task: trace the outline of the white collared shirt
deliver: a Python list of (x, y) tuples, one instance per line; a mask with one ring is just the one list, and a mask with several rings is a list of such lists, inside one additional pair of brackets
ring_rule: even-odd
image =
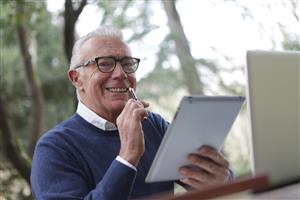
[(101, 117), (91, 110), (80, 101), (78, 102), (77, 113), (88, 122), (100, 129), (106, 131), (113, 131), (117, 130), (117, 127), (112, 123), (108, 121)]
[[(112, 123), (108, 121), (101, 117), (91, 110), (80, 101), (78, 101), (77, 112), (82, 118), (91, 124), (102, 130), (107, 131), (113, 131), (118, 130), (115, 124)], [(127, 161), (118, 155), (116, 158), (116, 160), (129, 167), (137, 171), (136, 167), (131, 164)]]

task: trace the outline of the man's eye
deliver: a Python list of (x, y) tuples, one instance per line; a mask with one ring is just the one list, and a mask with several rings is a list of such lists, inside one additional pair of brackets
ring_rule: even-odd
[(102, 62), (98, 63), (99, 66), (106, 67), (110, 67), (114, 65), (114, 63), (112, 62)]
[(126, 67), (130, 67), (130, 66), (134, 65), (134, 63), (130, 61), (125, 61), (127, 62), (122, 62), (122, 66)]
[(128, 67), (132, 66), (132, 63), (122, 63), (123, 68), (124, 67)]

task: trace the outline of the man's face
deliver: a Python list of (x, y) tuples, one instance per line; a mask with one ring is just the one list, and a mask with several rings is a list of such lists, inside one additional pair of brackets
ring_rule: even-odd
[[(85, 67), (81, 68), (77, 78), (81, 83), (80, 87), (76, 86), (79, 92), (81, 100), (84, 104), (100, 116), (112, 122), (114, 122), (123, 109), (130, 96), (128, 90), (129, 86), (135, 89), (136, 85), (135, 73), (128, 74), (124, 72), (122, 67), (118, 61), (115, 70), (109, 73), (103, 73), (98, 69), (96, 64), (91, 64)], [(81, 48), (81, 53), (83, 56), (85, 62), (92, 60), (96, 57), (110, 56), (120, 58), (127, 56), (132, 56), (129, 47), (122, 41), (113, 37), (106, 38), (102, 37), (93, 37), (84, 43)]]

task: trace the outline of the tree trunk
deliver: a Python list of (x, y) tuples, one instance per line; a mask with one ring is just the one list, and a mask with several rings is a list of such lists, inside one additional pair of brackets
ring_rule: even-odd
[[(75, 25), (78, 18), (87, 2), (87, 0), (82, 0), (77, 10), (74, 10), (72, 2), (72, 0), (65, 0), (65, 4), (64, 21), (65, 21), (64, 28), (64, 47), (67, 60), (69, 64), (72, 56), (72, 49), (75, 42)], [(77, 105), (77, 97), (75, 91), (74, 92), (74, 109), (76, 109)]]
[(82, 0), (77, 10), (76, 11), (73, 7), (72, 0), (65, 0), (65, 7), (64, 18), (65, 22), (64, 29), (64, 47), (66, 56), (69, 63), (70, 63), (71, 58), (72, 54), (72, 50), (75, 40), (75, 24), (78, 18), (87, 2), (87, 0)]
[(43, 127), (43, 117), (44, 119), (43, 110), (43, 99), (42, 92), (39, 85), (38, 76), (37, 72), (34, 70), (31, 57), (28, 46), (26, 31), (23, 20), (25, 15), (24, 10), (24, 6), (25, 2), (21, 2), (17, 3), (17, 14), (21, 15), (22, 19), (17, 25), (17, 31), (22, 59), (25, 73), (26, 83), (31, 101), (32, 118), (31, 125), (32, 129), (30, 135), (30, 141), (28, 151), (30, 157), (32, 157), (37, 139), (38, 139)]
[(30, 184), (30, 179), (31, 165), (29, 159), (27, 159), (21, 156), (21, 151), (17, 145), (16, 141), (13, 137), (13, 135), (9, 127), (8, 120), (7, 122), (8, 116), (1, 98), (0, 96), (0, 131), (2, 134), (1, 136), (2, 140), (3, 148), (5, 155), (7, 158), (13, 165), (24, 179)]
[(195, 60), (192, 56), (190, 50), (189, 44), (184, 32), (180, 19), (179, 15), (176, 9), (174, 0), (162, 0), (168, 19), (168, 23), (171, 33), (172, 37), (175, 42), (177, 55), (179, 59), (181, 66), (186, 85), (190, 94), (203, 94), (203, 86), (200, 80), (199, 75), (196, 68)]

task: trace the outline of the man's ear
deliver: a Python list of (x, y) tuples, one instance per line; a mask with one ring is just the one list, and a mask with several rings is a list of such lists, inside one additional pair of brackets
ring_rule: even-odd
[(74, 86), (75, 87), (80, 90), (81, 88), (82, 90), (82, 85), (83, 85), (81, 80), (80, 78), (80, 74), (77, 70), (71, 69), (68, 72), (68, 76), (70, 81), (71, 81)]

